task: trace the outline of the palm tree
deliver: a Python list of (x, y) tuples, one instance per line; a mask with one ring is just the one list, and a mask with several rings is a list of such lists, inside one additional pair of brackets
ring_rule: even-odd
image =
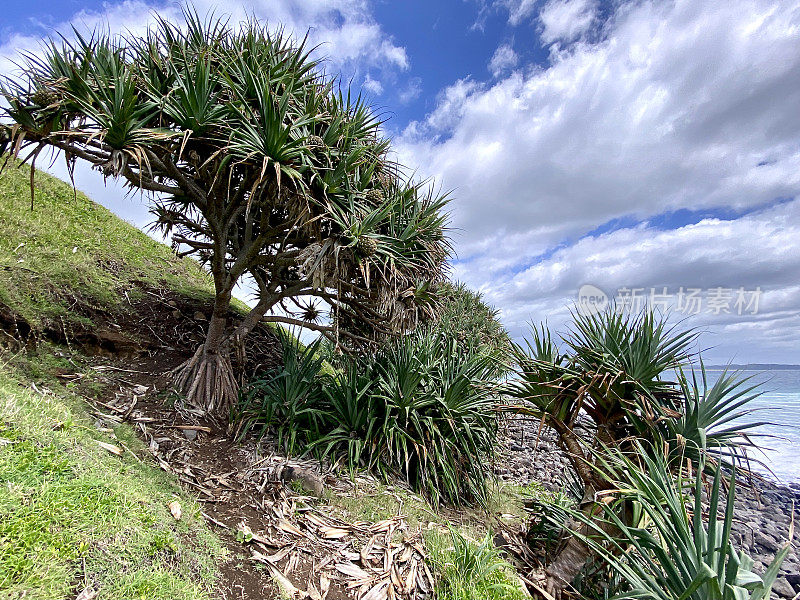
[[(446, 237), (446, 196), (404, 177), (402, 167), (387, 158), (391, 143), (382, 137), (381, 121), (361, 98), (325, 76), (303, 41), (297, 43), (281, 32), (273, 33), (253, 19), (232, 28), (225, 19), (202, 20), (188, 11), (181, 27), (160, 19), (144, 36), (74, 35), (74, 40), (47, 41), (42, 56), (24, 55), (21, 78), (4, 77), (0, 90), (5, 97), (7, 125), (0, 126), (0, 143), (15, 157), (28, 148), (25, 158), (35, 168), (36, 159), (45, 147), (61, 151), (71, 173), (78, 158), (109, 177), (121, 179), (130, 190), (148, 192), (157, 229), (171, 236), (177, 252), (196, 256), (211, 271), (216, 296), (205, 342), (180, 371), (176, 379), (190, 401), (210, 414), (225, 415), (238, 393), (230, 358), (232, 348), (244, 350), (243, 340), (260, 321), (289, 322), (317, 330), (344, 347), (364, 345), (409, 329), (432, 312), (432, 286), (441, 276), (451, 247)], [(234, 324), (228, 318), (233, 289), (243, 278), (250, 278), (258, 292), (258, 303), (244, 319)], [(332, 323), (317, 323), (318, 309), (309, 310), (311, 297), (331, 307)], [(286, 309), (290, 316), (268, 315), (277, 305)]]

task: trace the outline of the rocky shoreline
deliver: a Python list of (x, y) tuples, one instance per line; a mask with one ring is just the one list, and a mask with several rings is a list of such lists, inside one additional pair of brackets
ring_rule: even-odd
[[(738, 486), (735, 503), (737, 520), (733, 523), (732, 536), (734, 542), (754, 559), (756, 571), (762, 572), (785, 542), (790, 530), (793, 510), (795, 522), (800, 522), (800, 484), (782, 485), (766, 480), (759, 480), (756, 487)], [(500, 439), (500, 452), (494, 468), (495, 474), (499, 479), (523, 485), (537, 482), (552, 490), (563, 489), (568, 482), (571, 467), (567, 458), (558, 446), (555, 432), (547, 427), (540, 428), (538, 421), (521, 417), (512, 417), (504, 424)], [(773, 598), (792, 599), (800, 595), (800, 525), (794, 535), (793, 546), (782, 566), (781, 573), (773, 589)]]

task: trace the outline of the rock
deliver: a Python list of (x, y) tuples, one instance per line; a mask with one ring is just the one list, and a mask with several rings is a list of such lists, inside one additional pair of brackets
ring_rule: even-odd
[(755, 542), (771, 552), (777, 552), (781, 547), (772, 535), (760, 531), (755, 533), (754, 538)]
[(796, 595), (792, 586), (785, 577), (778, 577), (775, 582), (772, 589), (778, 596), (785, 598), (792, 598)]
[(312, 493), (318, 497), (324, 496), (324, 485), (321, 479), (317, 474), (310, 470), (302, 467), (290, 465), (286, 465), (280, 471), (278, 475), (281, 480), (285, 482), (296, 481), (301, 484), (305, 490)]
[(197, 430), (189, 429), (185, 429), (184, 431), (183, 429), (183, 434), (186, 439), (190, 441), (194, 441), (197, 437), (198, 433)]
[(206, 321), (207, 319), (204, 313), (200, 311), (198, 311), (194, 313), (194, 320), (201, 321)]

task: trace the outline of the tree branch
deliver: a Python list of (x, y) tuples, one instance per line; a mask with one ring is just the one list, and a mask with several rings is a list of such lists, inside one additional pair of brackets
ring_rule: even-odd
[[(269, 315), (262, 318), (262, 322), (283, 323), (298, 326), (325, 333), (333, 333), (337, 330), (334, 327), (322, 325), (294, 318), (275, 315)], [(347, 337), (356, 340), (371, 344), (375, 344), (374, 340), (339, 329), (339, 334)]]

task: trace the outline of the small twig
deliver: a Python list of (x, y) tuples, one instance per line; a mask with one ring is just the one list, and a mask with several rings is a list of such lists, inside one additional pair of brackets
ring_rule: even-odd
[(212, 517), (206, 513), (201, 511), (201, 514), (204, 519), (216, 525), (221, 528), (226, 529), (230, 529), (228, 526)]
[(102, 371), (107, 370), (111, 370), (130, 373), (151, 374), (150, 372), (144, 371), (128, 369), (121, 368), (110, 365), (98, 365), (90, 367), (94, 370)]
[(207, 433), (211, 433), (212, 429), (208, 427), (196, 425), (171, 425), (168, 427), (180, 430), (190, 430), (199, 431)]

